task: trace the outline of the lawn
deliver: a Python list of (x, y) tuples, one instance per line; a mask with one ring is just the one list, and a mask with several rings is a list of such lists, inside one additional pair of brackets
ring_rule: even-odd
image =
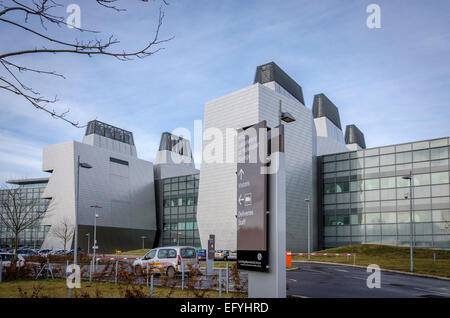
[[(65, 280), (57, 279), (53, 280), (20, 280), (0, 283), (0, 298), (21, 298), (32, 297), (33, 293), (35, 298), (64, 298), (68, 297), (68, 291)], [(143, 286), (138, 287), (134, 289), (132, 285), (116, 285), (112, 283), (94, 282), (81, 282), (81, 289), (73, 289), (72, 296), (74, 298), (80, 297), (81, 298), (124, 298), (127, 289), (134, 295), (139, 294), (147, 298), (150, 294), (150, 289)], [(196, 297), (192, 290), (185, 289), (184, 291), (179, 288), (155, 287), (153, 297), (158, 298), (194, 298)], [(222, 298), (247, 297), (247, 294), (237, 293), (228, 293), (222, 292)], [(219, 293), (215, 291), (206, 291), (202, 298), (217, 298)]]
[[(383, 269), (388, 269), (410, 272), (410, 251), (409, 247), (399, 247), (383, 245), (369, 244), (351, 245), (335, 248), (315, 252), (320, 253), (356, 253), (356, 265), (367, 266), (371, 264), (377, 264)], [(414, 272), (417, 273), (433, 275), (445, 277), (450, 277), (450, 251), (444, 250), (435, 250), (419, 248), (414, 248)], [(352, 255), (347, 263), (347, 256), (311, 256), (311, 261), (318, 261), (348, 264), (353, 264), (353, 259)], [(293, 256), (292, 261), (303, 261), (307, 260), (307, 256)], [(436, 253), (436, 262), (433, 261), (433, 253)]]
[(136, 256), (142, 256), (146, 254), (147, 252), (151, 250), (152, 249), (139, 249), (135, 250), (125, 251), (118, 255), (119, 256), (123, 255)]

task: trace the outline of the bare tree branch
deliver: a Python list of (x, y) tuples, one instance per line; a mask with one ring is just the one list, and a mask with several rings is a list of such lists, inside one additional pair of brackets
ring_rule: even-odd
[[(158, 21), (154, 35), (141, 49), (130, 51), (122, 49), (114, 50), (112, 49), (121, 42), (111, 34), (106, 40), (93, 39), (81, 42), (76, 39), (69, 41), (58, 39), (47, 33), (47, 25), (75, 27), (78, 31), (100, 33), (97, 31), (80, 28), (68, 24), (63, 16), (52, 14), (53, 9), (63, 7), (54, 0), (34, 0), (30, 3), (18, 0), (10, 0), (11, 5), (6, 5), (3, 0), (0, 4), (0, 23), (4, 23), (33, 35), (43, 41), (41, 47), (0, 53), (0, 63), (3, 68), (5, 75), (0, 71), (0, 82), (3, 82), (0, 89), (23, 97), (36, 108), (46, 112), (55, 118), (63, 120), (78, 128), (85, 127), (77, 122), (67, 118), (68, 111), (60, 113), (48, 108), (48, 104), (57, 103), (57, 98), (51, 99), (40, 96), (39, 91), (24, 83), (19, 76), (26, 72), (57, 76), (65, 79), (64, 75), (51, 71), (37, 69), (18, 64), (11, 60), (18, 56), (26, 56), (34, 54), (40, 55), (45, 53), (56, 54), (66, 53), (71, 54), (86, 55), (90, 57), (98, 55), (113, 57), (121, 61), (127, 61), (137, 58), (141, 59), (152, 55), (164, 49), (160, 44), (170, 41), (174, 38), (160, 39), (160, 30), (163, 23), (164, 11), (160, 6)], [(127, 9), (116, 7), (117, 0), (94, 0), (99, 6), (119, 12), (125, 11)], [(38, 20), (44, 31), (42, 32), (25, 25), (31, 17)], [(161, 2), (166, 6), (170, 4), (165, 0), (152, 0)], [(22, 12), (23, 21), (18, 21)], [(9, 16), (13, 12), (17, 12), (18, 14)], [(140, 0), (145, 3), (149, 0)], [(46, 47), (46, 43), (52, 47)]]
[(58, 223), (52, 226), (49, 234), (58, 239), (63, 243), (64, 249), (65, 251), (67, 248), (67, 244), (73, 237), (75, 228), (73, 223), (68, 217), (64, 217), (60, 219)]
[(26, 193), (19, 187), (4, 186), (0, 191), (0, 223), (4, 225), (10, 232), (14, 234), (14, 245), (15, 253), (14, 258), (16, 259), (17, 255), (18, 239), (18, 235), (24, 231), (37, 225), (41, 222), (45, 215), (43, 212), (36, 211), (36, 207), (40, 204), (40, 198), (27, 198)]

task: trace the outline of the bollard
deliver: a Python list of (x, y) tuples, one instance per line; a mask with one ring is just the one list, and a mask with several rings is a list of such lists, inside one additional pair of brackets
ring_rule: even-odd
[(433, 256), (433, 260), (435, 264), (436, 262), (436, 254), (434, 251)]
[(226, 292), (228, 295), (229, 291), (229, 265), (227, 262), (226, 267)]
[(3, 262), (1, 257), (0, 260), (0, 283), (2, 283), (2, 278), (3, 266)]
[(222, 298), (222, 283), (221, 285), (222, 281), (222, 269), (219, 269), (219, 298)]
[(146, 281), (147, 289), (149, 286), (149, 263), (147, 263), (147, 267), (146, 270), (147, 274)]
[(347, 254), (347, 264), (349, 261), (349, 254)]
[(89, 277), (90, 277), (89, 279), (90, 283), (92, 280), (92, 276), (93, 262), (91, 258), (90, 266), (90, 270)]
[(153, 281), (154, 283), (153, 278), (153, 273), (151, 276), (151, 286), (150, 293), (150, 297), (153, 298)]
[(182, 290), (184, 290), (184, 264), (185, 263), (181, 262), (181, 266), (182, 278)]
[(118, 260), (116, 260), (115, 273), (115, 283), (117, 286), (118, 280)]
[[(69, 265), (69, 261), (67, 259), (66, 262), (66, 280), (68, 276), (67, 269)], [(68, 298), (71, 298), (71, 288), (68, 288)]]

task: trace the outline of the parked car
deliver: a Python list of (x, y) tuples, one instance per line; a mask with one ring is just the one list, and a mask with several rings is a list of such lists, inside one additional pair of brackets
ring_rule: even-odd
[(233, 260), (231, 261), (237, 260), (237, 251), (230, 251), (227, 257), (227, 260)]
[(61, 250), (62, 249), (58, 250), (54, 250), (47, 254), (50, 255), (65, 255), (66, 251), (65, 250)]
[(216, 250), (215, 253), (215, 260), (221, 261), (225, 260), (225, 254), (223, 250)]
[(38, 254), (32, 249), (24, 248), (17, 250), (17, 254), (19, 254), (25, 257), (26, 258), (30, 256)]
[(207, 253), (206, 249), (200, 249), (200, 251), (199, 249), (197, 253), (198, 255), (198, 260), (201, 261), (205, 261), (207, 257)]
[(178, 273), (181, 272), (181, 266), (182, 262), (186, 266), (191, 266), (197, 269), (198, 267), (198, 260), (195, 248), (190, 246), (175, 246), (173, 247), (163, 247), (152, 249), (141, 258), (138, 259), (133, 262), (133, 267), (136, 273), (147, 268), (148, 265), (152, 266), (152, 270), (155, 270), (172, 278)]
[[(11, 261), (13, 260), (14, 256), (13, 254), (7, 253), (0, 253), (0, 257), (2, 261), (2, 265), (3, 267), (7, 267), (11, 266)], [(25, 266), (26, 262), (24, 258), (20, 253), (19, 255), (18, 253), (17, 258), (16, 266), (21, 267)]]
[(42, 249), (38, 251), (38, 255), (45, 257), (47, 257), (50, 252), (51, 254), (52, 250), (50, 249)]

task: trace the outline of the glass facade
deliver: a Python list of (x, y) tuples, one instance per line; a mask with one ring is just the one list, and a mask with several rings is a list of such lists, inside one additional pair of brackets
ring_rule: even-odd
[(197, 211), (197, 204), (199, 181), (199, 174), (179, 177), (162, 179), (163, 195), (162, 232), (161, 246), (186, 245), (196, 247), (201, 247), (196, 215)]
[[(49, 226), (38, 225), (25, 230), (19, 234), (19, 239), (18, 243), (19, 247), (23, 247), (23, 246), (40, 248), (49, 229)], [(19, 188), (25, 200), (35, 200), (41, 197), (47, 184), (45, 181), (41, 183), (33, 183), (20, 185)], [(5, 225), (0, 222), (0, 247), (14, 247), (14, 234), (5, 227)], [(50, 200), (46, 199), (41, 199), (35, 208), (35, 213), (43, 213), (47, 210)], [(0, 190), (0, 200), (6, 199), (6, 190)], [(0, 213), (3, 213), (2, 207), (0, 207)]]
[(115, 127), (99, 121), (95, 120), (89, 122), (87, 126), (85, 135), (95, 134), (109, 138), (115, 140), (128, 144), (134, 145), (134, 141), (132, 133), (123, 129)]
[(328, 248), (351, 244), (372, 243), (404, 246), (410, 243), (410, 180), (401, 178), (413, 172), (413, 215), (415, 247), (450, 248), (450, 235), (449, 138), (438, 139), (330, 155), (320, 157), (321, 167), (319, 184), (321, 196), (319, 212), (323, 222), (323, 229), (321, 237), (323, 247)]

